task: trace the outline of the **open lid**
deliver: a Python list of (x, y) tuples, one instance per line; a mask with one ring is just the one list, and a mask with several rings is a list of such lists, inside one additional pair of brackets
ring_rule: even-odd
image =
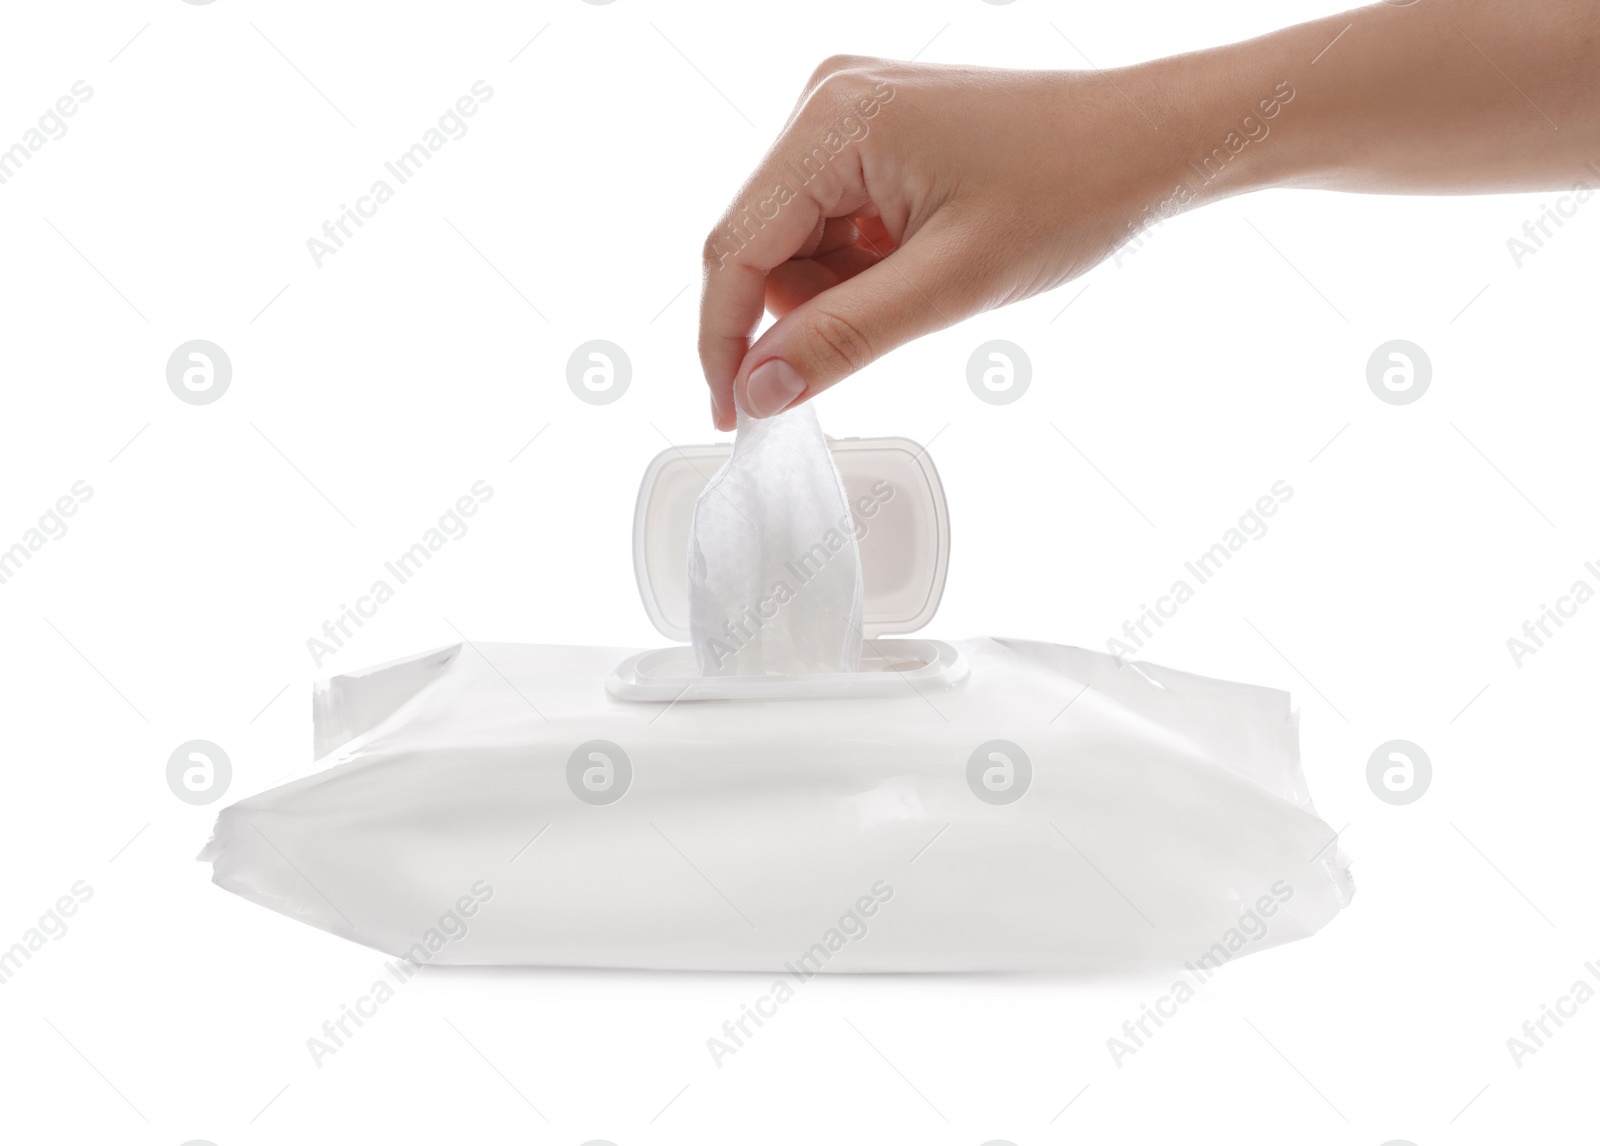
[[(927, 623), (937, 609), (946, 580), (950, 542), (947, 504), (938, 475), (924, 447), (904, 438), (828, 439), (857, 524), (864, 591), (863, 632), (866, 637), (915, 632)], [(645, 471), (636, 506), (633, 543), (635, 571), (644, 605), (655, 627), (672, 640), (689, 640), (688, 549), (694, 503), (712, 477), (731, 458), (732, 442), (718, 444), (669, 448), (654, 458)]]

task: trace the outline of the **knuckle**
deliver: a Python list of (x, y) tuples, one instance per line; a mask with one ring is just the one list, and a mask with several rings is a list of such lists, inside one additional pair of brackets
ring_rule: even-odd
[(722, 252), (719, 241), (721, 231), (713, 231), (706, 237), (702, 251), (702, 263), (704, 268), (714, 268), (720, 264)]
[(813, 106), (818, 105), (830, 109), (853, 102), (867, 87), (863, 73), (855, 70), (833, 72), (815, 85), (807, 102)]
[(826, 57), (813, 71), (807, 85), (807, 90), (819, 86), (832, 77), (871, 62), (869, 57), (847, 54), (837, 54)]
[(731, 254), (737, 253), (738, 248), (730, 236), (729, 228), (722, 222), (705, 239), (702, 250), (702, 271), (713, 272), (724, 269)]
[(860, 328), (841, 316), (830, 311), (818, 309), (812, 316), (809, 325), (819, 357), (827, 368), (836, 373), (853, 374), (873, 361), (874, 353), (870, 342)]

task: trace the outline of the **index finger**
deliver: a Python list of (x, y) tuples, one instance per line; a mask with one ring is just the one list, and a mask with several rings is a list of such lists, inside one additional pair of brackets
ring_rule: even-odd
[(835, 154), (823, 144), (827, 131), (819, 127), (811, 106), (826, 99), (827, 80), (815, 86), (704, 243), (703, 280), (698, 349), (711, 396), (715, 423), (719, 429), (733, 429), (736, 419), (732, 389), (764, 310), (767, 273), (788, 259), (806, 254), (820, 239), (823, 220), (851, 213), (867, 203), (859, 156), (852, 147)]

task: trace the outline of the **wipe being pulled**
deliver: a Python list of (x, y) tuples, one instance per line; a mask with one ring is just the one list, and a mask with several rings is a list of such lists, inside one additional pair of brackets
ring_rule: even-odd
[(858, 542), (844, 487), (811, 403), (766, 419), (755, 419), (740, 411), (732, 457), (707, 485), (695, 504), (688, 553), (690, 635), (702, 675), (799, 675), (857, 672), (862, 644), (863, 590)]

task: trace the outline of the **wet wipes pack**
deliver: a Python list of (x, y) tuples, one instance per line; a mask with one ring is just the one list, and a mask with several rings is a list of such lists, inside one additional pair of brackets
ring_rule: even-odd
[[(643, 649), (465, 642), (319, 683), (312, 692), (316, 759), (310, 774), (225, 808), (202, 855), (221, 887), (313, 926), (417, 963), (817, 972), (1204, 969), (1317, 932), (1351, 900), (1350, 863), (1312, 802), (1300, 768), (1297, 725), (1287, 694), (1043, 642), (989, 638), (946, 641), (909, 636), (933, 617), (943, 590), (951, 537), (943, 490), (926, 449), (902, 438), (824, 440), (809, 414), (729, 444), (669, 449), (647, 467), (633, 520), (635, 573), (649, 618), (672, 641), (722, 641), (732, 658), (705, 674), (692, 644)], [(794, 496), (806, 528), (793, 531), (747, 500)], [(752, 517), (736, 526), (720, 513), (720, 489)], [(764, 617), (759, 602), (781, 581), (794, 591)], [(795, 466), (806, 476), (793, 491), (775, 489)], [(806, 634), (785, 623), (785, 609), (818, 627)]]
[[(1285, 693), (1126, 662), (1099, 652), (1026, 641), (981, 639), (952, 642), (971, 670), (958, 686), (904, 685), (881, 697), (622, 702), (607, 694), (603, 681), (628, 648), (464, 643), (320, 684), (314, 695), (317, 771), (224, 809), (205, 853), (220, 886), (311, 925), (399, 957), (421, 945), (463, 894), (483, 902), (427, 963), (774, 971), (791, 964), (817, 971), (1111, 970), (1221, 963), (1312, 934), (1338, 913), (1352, 891), (1347, 861), (1309, 799), (1299, 768), (1296, 726)], [(839, 925), (875, 886), (881, 896), (871, 916)]]

